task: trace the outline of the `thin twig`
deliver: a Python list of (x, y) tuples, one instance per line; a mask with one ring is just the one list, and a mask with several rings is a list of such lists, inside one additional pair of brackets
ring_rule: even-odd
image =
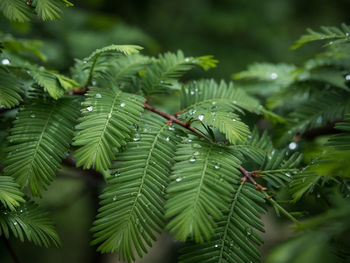
[(204, 134), (198, 130), (194, 128), (188, 123), (182, 121), (178, 119), (173, 115), (166, 113), (158, 109), (153, 107), (146, 103), (143, 103), (145, 109), (149, 110), (157, 114), (170, 121), (171, 122), (175, 123), (187, 129), (204, 138), (211, 142), (212, 142), (212, 140)]
[(280, 211), (288, 218), (296, 224), (297, 224), (301, 223), (287, 211), (281, 206), (269, 195), (264, 191), (261, 192), (264, 194), (265, 198), (266, 199), (274, 206), (278, 208), (279, 210)]

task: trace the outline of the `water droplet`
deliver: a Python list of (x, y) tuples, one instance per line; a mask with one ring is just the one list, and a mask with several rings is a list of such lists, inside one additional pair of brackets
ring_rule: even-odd
[(221, 165), (220, 163), (216, 163), (214, 167), (216, 169), (220, 169)]
[(235, 100), (232, 102), (235, 104), (237, 104), (237, 101)]
[(21, 213), (24, 211), (21, 209), (20, 212)]
[(233, 122), (237, 121), (237, 120), (233, 118), (232, 120)]
[(189, 160), (189, 162), (193, 163), (197, 160), (196, 159), (193, 155)]
[(5, 58), (6, 59), (2, 59), (1, 63), (4, 65), (9, 65), (10, 63), (10, 61), (9, 60)]
[(246, 227), (246, 233), (248, 237), (252, 235), (252, 228), (250, 227)]
[(190, 94), (193, 95), (196, 93), (194, 91), (190, 91)]
[(142, 196), (142, 194), (140, 193), (138, 193), (137, 196), (138, 197)]
[(248, 135), (247, 138), (250, 139), (253, 137), (250, 135)]
[(35, 114), (31, 114), (30, 116), (31, 118), (35, 118), (37, 116)]
[(165, 140), (167, 141), (170, 141), (170, 138), (168, 137), (167, 136)]
[(113, 116), (112, 115), (110, 112), (108, 115), (108, 119), (109, 119)]
[(14, 221), (13, 225), (17, 225), (19, 223), (15, 222)]
[(120, 104), (121, 107), (125, 107), (126, 105), (124, 102)]
[(111, 199), (114, 201), (118, 200), (117, 199), (117, 197), (115, 196)]
[(218, 244), (215, 244), (214, 247), (217, 248), (219, 247)]
[(319, 198), (322, 196), (319, 194), (318, 193), (316, 197)]
[(195, 151), (193, 154), (194, 156), (198, 156), (200, 154), (199, 151)]
[(297, 144), (295, 142), (291, 142), (288, 147), (289, 147), (290, 150), (295, 150), (297, 148)]
[(82, 62), (85, 64), (88, 62), (85, 60)]
[(191, 60), (189, 58), (185, 58), (185, 62), (189, 62)]
[(322, 116), (319, 116), (316, 121), (318, 124), (321, 124), (323, 119)]
[(217, 104), (217, 102), (215, 101), (213, 101), (212, 104), (213, 105)]
[(203, 113), (202, 115), (201, 113), (198, 117), (199, 120), (202, 121), (203, 121), (204, 117)]
[(97, 93), (95, 97), (99, 99), (103, 97), (102, 96), (100, 93)]
[(114, 176), (117, 177), (120, 175), (120, 172), (116, 171), (118, 172), (115, 172)]
[(135, 138), (134, 136), (133, 141), (135, 141), (135, 142), (140, 140), (141, 138), (140, 134), (135, 134)]
[(195, 143), (191, 146), (194, 148), (202, 148), (202, 146), (196, 143)]
[(279, 76), (278, 75), (277, 73), (271, 73), (270, 77), (272, 78), (270, 79), (275, 79)]
[(173, 131), (176, 129), (172, 126), (170, 126), (169, 125), (168, 130)]
[(98, 83), (96, 81), (92, 81), (92, 85), (94, 86)]
[(180, 182), (182, 179), (182, 177), (178, 177), (177, 179), (176, 177), (176, 182)]
[(88, 112), (89, 111), (92, 111), (93, 110), (93, 106), (91, 106), (87, 107)]
[(290, 178), (291, 176), (291, 174), (289, 173), (285, 173), (286, 176)]

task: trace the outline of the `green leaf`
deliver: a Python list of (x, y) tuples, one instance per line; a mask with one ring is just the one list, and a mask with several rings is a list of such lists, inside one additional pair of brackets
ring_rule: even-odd
[(9, 20), (19, 22), (24, 22), (29, 21), (31, 17), (31, 13), (32, 13), (30, 8), (26, 3), (25, 1), (21, 0), (1, 0), (0, 3), (0, 8), (3, 13)]
[(95, 166), (97, 170), (102, 171), (110, 167), (112, 160), (115, 160), (115, 155), (119, 150), (121, 146), (125, 145), (127, 141), (131, 139), (134, 132), (134, 125), (138, 124), (143, 108), (142, 102), (145, 100), (141, 97), (123, 92), (117, 89), (112, 89), (92, 88), (86, 95), (86, 99), (82, 104), (83, 108), (82, 110), (83, 116), (76, 128), (80, 132), (75, 136), (73, 145), (80, 147), (74, 152), (77, 159), (77, 166), (84, 165), (84, 169), (88, 169)]
[(341, 43), (348, 42), (350, 38), (350, 28), (347, 24), (343, 24), (342, 23), (341, 28), (334, 27), (330, 27), (322, 26), (321, 28), (321, 32), (317, 32), (312, 30), (313, 29), (307, 29), (308, 34), (302, 36), (291, 48), (292, 49), (296, 49), (310, 42), (322, 40), (323, 41), (328, 40), (326, 41), (333, 40), (333, 42), (328, 44), (331, 44), (329, 45)]
[(216, 108), (210, 111), (206, 110), (199, 110), (194, 113), (190, 114), (190, 118), (186, 120), (191, 122), (198, 121), (212, 128), (217, 128), (220, 132), (224, 134), (229, 142), (234, 143), (238, 141), (245, 141), (250, 133), (249, 129), (247, 125), (241, 121), (238, 115), (231, 112), (217, 111), (216, 112)]
[(4, 207), (13, 210), (21, 204), (19, 203), (26, 202), (23, 198), (23, 193), (19, 190), (20, 186), (14, 182), (13, 178), (12, 178), (8, 176), (0, 176), (0, 200)]
[(73, 128), (79, 113), (76, 102), (70, 98), (63, 98), (57, 101), (51, 100), (44, 102), (37, 100), (33, 100), (21, 107), (11, 130), (11, 134), (8, 138), (10, 145), (7, 149), (8, 154), (4, 162), (6, 166), (3, 171), (4, 175), (13, 176), (22, 187), (29, 186), (33, 195), (40, 195), (40, 188), (45, 188), (52, 181), (56, 171), (60, 169), (60, 162), (66, 157), (73, 135)]
[(56, 232), (52, 221), (49, 217), (48, 213), (44, 211), (36, 204), (32, 201), (27, 201), (19, 207), (14, 211), (8, 211), (0, 208), (0, 236), (4, 235), (6, 238), (10, 238), (10, 232), (12, 232), (13, 236), (19, 239), (23, 242), (26, 238), (29, 241), (34, 243), (35, 245), (48, 247), (52, 244), (58, 247), (60, 243), (59, 237)]
[(181, 250), (181, 254), (179, 263), (190, 263), (194, 262), (207, 263), (213, 262), (222, 263), (230, 263), (261, 262), (261, 257), (260, 253), (255, 246), (263, 243), (262, 238), (255, 232), (254, 227), (260, 231), (264, 231), (263, 224), (260, 217), (265, 211), (262, 205), (264, 201), (262, 194), (254, 189), (251, 184), (239, 184), (239, 178), (234, 184), (234, 189), (229, 205), (219, 220), (217, 220), (217, 227), (213, 236), (210, 240), (202, 244), (190, 244)]
[(22, 81), (13, 74), (11, 72), (7, 72), (4, 68), (0, 68), (0, 105), (4, 105), (9, 108), (11, 108), (18, 105), (22, 100), (23, 90), (22, 91), (23, 85)]
[(240, 164), (239, 160), (227, 152), (225, 148), (220, 147), (210, 143), (195, 140), (190, 143), (179, 145), (176, 154), (175, 160), (177, 161), (173, 167), (173, 171), (171, 177), (171, 183), (168, 189), (169, 198), (166, 207), (166, 217), (171, 219), (167, 227), (172, 233), (176, 233), (175, 237), (183, 241), (190, 238), (198, 242), (202, 242), (210, 239), (216, 226), (214, 219), (219, 219), (222, 215), (222, 211), (226, 208), (233, 189), (231, 185), (239, 176), (238, 168)]
[(37, 13), (44, 21), (49, 20), (54, 20), (60, 17), (60, 16), (62, 12), (61, 7), (63, 7), (64, 6), (61, 0), (35, 0), (34, 5), (35, 5), (35, 9)]
[(127, 144), (127, 150), (118, 156), (116, 168), (118, 169), (114, 177), (109, 180), (109, 184), (101, 196), (101, 206), (99, 213), (92, 229), (95, 239), (92, 244), (102, 243), (97, 249), (103, 253), (118, 251), (120, 258), (130, 261), (135, 259), (135, 250), (140, 257), (147, 252), (147, 245), (151, 246), (152, 240), (156, 240), (155, 232), (160, 233), (164, 226), (164, 213), (165, 191), (168, 184), (170, 171), (175, 151), (176, 143), (176, 138), (164, 119), (152, 115), (145, 117), (135, 140)]
[(30, 69), (29, 72), (30, 74), (37, 83), (39, 85), (43, 87), (45, 91), (49, 93), (52, 98), (57, 99), (58, 99), (63, 96), (66, 90), (70, 90), (79, 86), (79, 84), (69, 78), (52, 71), (44, 69), (45, 68), (42, 67), (38, 68)]

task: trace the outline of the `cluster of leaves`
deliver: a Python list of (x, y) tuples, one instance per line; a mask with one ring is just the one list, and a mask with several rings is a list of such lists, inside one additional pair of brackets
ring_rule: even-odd
[[(217, 65), (212, 56), (186, 57), (181, 51), (150, 57), (139, 54), (141, 47), (133, 45), (111, 45), (97, 50), (85, 59), (76, 60), (71, 72), (71, 78), (33, 63), (23, 54), (29, 51), (43, 60), (36, 43), (6, 36), (1, 37), (2, 47), (0, 58), (0, 100), (2, 121), (9, 117), (12, 121), (5, 131), (7, 140), (1, 140), (0, 211), (0, 234), (8, 238), (11, 233), (22, 241), (26, 238), (38, 245), (59, 245), (60, 241), (47, 214), (32, 201), (32, 197), (40, 197), (60, 169), (64, 158), (72, 158), (81, 169), (94, 169), (103, 174), (107, 184), (101, 195), (100, 208), (92, 229), (94, 238), (93, 243), (101, 253), (118, 251), (120, 258), (130, 261), (144, 254), (164, 229), (174, 234), (176, 239), (186, 242), (185, 248), (181, 251), (180, 262), (260, 262), (261, 255), (256, 246), (263, 243), (257, 231), (265, 231), (261, 216), (265, 211), (265, 197), (271, 198), (257, 182), (269, 187), (270, 193), (289, 184), (295, 201), (312, 190), (321, 181), (330, 181), (340, 188), (343, 195), (350, 189), (344, 186), (349, 173), (344, 167), (348, 155), (349, 119), (336, 125), (345, 133), (331, 137), (324, 153), (300, 174), (297, 169), (302, 157), (293, 151), (304, 132), (332, 121), (344, 120), (350, 103), (338, 103), (349, 99), (347, 83), (339, 81), (339, 74), (347, 70), (347, 27), (343, 26), (345, 40), (336, 42), (325, 54), (310, 61), (302, 68), (286, 65), (255, 65), (246, 72), (238, 74), (235, 78), (248, 79), (247, 91), (252, 93), (260, 85), (266, 85), (258, 95), (271, 97), (268, 107), (282, 114), (290, 113), (280, 129), (280, 147), (276, 150), (268, 135), (247, 124), (246, 115), (254, 115), (256, 119), (265, 118), (277, 123), (284, 120), (262, 105), (259, 100), (237, 85), (213, 80), (182, 81), (185, 73), (198, 66), (206, 70)], [(178, 95), (180, 107), (177, 117), (165, 113), (146, 104), (165, 94)], [(39, 0), (28, 3), (43, 20), (56, 18), (59, 12), (56, 4), (67, 1)], [(24, 2), (5, 0), (0, 6), (6, 16), (13, 20), (26, 19)], [(348, 206), (341, 205), (327, 217), (337, 222), (348, 215)], [(291, 97), (290, 104), (282, 103), (290, 92), (303, 94), (301, 98)], [(332, 232), (336, 236), (349, 226), (344, 223)], [(338, 39), (337, 30), (324, 30)], [(309, 225), (322, 228), (322, 219)], [(276, 209), (291, 216), (273, 200)], [(292, 138), (296, 141), (286, 146), (284, 142)], [(255, 173), (241, 173), (244, 167)], [(327, 94), (327, 103), (318, 104)], [(263, 190), (257, 192), (253, 184)], [(254, 179), (252, 175), (264, 177)]]
[[(299, 148), (304, 149), (306, 166), (301, 172), (294, 176), (294, 180), (290, 184), (290, 192), (292, 196), (292, 202), (298, 202), (302, 197), (314, 196), (318, 199), (324, 199), (330, 208), (325, 210), (323, 214), (300, 226), (299, 229), (313, 229), (308, 235), (304, 234), (283, 246), (270, 257), (271, 262), (278, 262), (286, 251), (296, 250), (300, 251), (301, 256), (297, 258), (286, 258), (284, 262), (301, 262), (306, 261), (306, 256), (308, 262), (324, 262), (336, 260), (330, 251), (335, 251), (340, 258), (344, 260), (348, 259), (346, 240), (342, 235), (349, 230), (348, 218), (349, 212), (348, 200), (350, 192), (349, 182), (350, 170), (348, 163), (349, 156), (350, 130), (350, 89), (349, 85), (350, 75), (350, 27), (344, 24), (340, 28), (334, 27), (321, 27), (321, 33), (309, 29), (307, 34), (301, 37), (292, 48), (294, 49), (313, 41), (326, 41), (326, 51), (308, 60), (300, 68), (294, 65), (261, 63), (250, 66), (247, 71), (238, 73), (233, 76), (252, 93), (266, 98), (266, 107), (287, 116), (286, 121), (276, 132), (276, 142), (280, 145), (289, 144), (289, 148), (294, 149)], [(320, 241), (321, 245), (313, 246), (315, 235)], [(325, 226), (325, 222), (333, 226)]]

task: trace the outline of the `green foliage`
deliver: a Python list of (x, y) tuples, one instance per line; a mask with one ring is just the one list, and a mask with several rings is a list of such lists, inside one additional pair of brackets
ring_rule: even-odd
[(308, 34), (304, 35), (290, 48), (295, 49), (296, 49), (310, 42), (314, 41), (325, 40), (329, 41), (330, 40), (334, 40), (334, 42), (332, 41), (328, 43), (329, 45), (341, 43), (348, 42), (350, 35), (350, 28), (347, 24), (342, 24), (340, 28), (336, 27), (330, 27), (322, 26), (321, 28), (321, 32), (317, 32), (310, 29), (307, 30)]
[[(164, 210), (165, 190), (169, 182), (170, 169), (175, 152), (176, 142), (176, 138), (173, 137), (173, 133), (166, 121), (155, 116), (145, 116), (132, 142), (128, 143), (127, 150), (118, 156), (116, 166), (117, 170), (112, 178), (109, 179), (109, 185), (101, 196), (101, 207), (93, 228), (95, 240), (91, 244), (103, 243), (97, 249), (102, 252), (112, 252), (116, 250), (120, 252), (120, 257), (129, 260), (135, 259), (133, 246), (139, 256), (147, 252), (146, 246), (152, 244), (152, 240), (156, 240), (156, 235), (152, 232), (161, 232), (164, 226)], [(114, 215), (118, 211), (118, 217)]]
[(26, 202), (23, 198), (23, 193), (19, 190), (19, 185), (15, 183), (12, 177), (6, 176), (0, 176), (0, 200), (3, 206), (8, 209), (13, 210), (21, 204), (19, 203)]
[(183, 263), (192, 262), (200, 262), (204, 263), (209, 262), (260, 262), (260, 254), (255, 245), (260, 245), (264, 242), (252, 228), (262, 229), (263, 224), (259, 216), (265, 211), (261, 206), (264, 202), (262, 195), (255, 191), (252, 186), (247, 186), (242, 183), (240, 184), (234, 183), (234, 191), (228, 207), (221, 218), (217, 220), (217, 225), (214, 236), (208, 242), (201, 244), (190, 244), (182, 250), (182, 254), (179, 262)]
[(111, 166), (111, 161), (115, 159), (115, 153), (132, 137), (134, 130), (134, 126), (139, 122), (141, 114), (143, 110), (142, 104), (143, 98), (122, 91), (116, 88), (112, 89), (93, 88), (86, 94), (86, 98), (82, 105), (83, 107), (82, 112), (83, 116), (76, 128), (80, 132), (75, 136), (73, 145), (80, 147), (75, 151), (75, 156), (78, 160), (76, 165), (80, 166), (84, 164), (84, 168), (88, 169), (95, 166), (98, 171), (106, 170)]
[(35, 245), (48, 247), (52, 244), (56, 246), (60, 246), (60, 240), (54, 228), (54, 225), (52, 221), (49, 217), (47, 212), (43, 211), (39, 206), (32, 201), (28, 201), (23, 204), (12, 211), (8, 211), (3, 208), (0, 208), (0, 236), (4, 236), (8, 239), (12, 231), (13, 236), (21, 240), (22, 242), (26, 239), (29, 241), (34, 243)]
[[(40, 188), (45, 188), (52, 181), (55, 174), (60, 168), (60, 163), (67, 155), (73, 135), (73, 128), (78, 115), (77, 104), (75, 100), (71, 98), (63, 98), (55, 102), (49, 99), (45, 102), (38, 99), (32, 101), (21, 107), (16, 119), (13, 123), (14, 125), (11, 130), (11, 134), (8, 138), (11, 145), (7, 149), (8, 155), (4, 162), (6, 165), (2, 174), (14, 177), (19, 184), (23, 187), (29, 186), (31, 192), (35, 195), (40, 195)], [(58, 129), (60, 134), (57, 136)]]
[[(26, 239), (37, 245), (59, 245), (60, 241), (46, 212), (40, 209), (30, 198), (40, 196), (61, 169), (61, 164), (71, 152), (66, 163), (93, 170), (104, 175), (106, 186), (100, 196), (100, 206), (93, 228), (93, 244), (101, 253), (117, 251), (121, 259), (130, 262), (142, 257), (164, 229), (169, 230), (176, 239), (187, 243), (180, 256), (179, 262), (260, 262), (261, 255), (257, 247), (263, 243), (257, 231), (265, 232), (261, 216), (265, 211), (265, 198), (272, 203), (278, 214), (282, 213), (294, 222), (298, 222), (291, 214), (272, 199), (279, 189), (289, 189), (288, 201), (295, 202), (316, 193), (330, 199), (330, 189), (337, 189), (339, 197), (333, 210), (325, 209), (325, 214), (298, 227), (312, 231), (325, 249), (329, 247), (330, 239), (325, 240), (325, 217), (337, 226), (330, 230), (331, 238), (337, 239), (349, 226), (344, 221), (349, 211), (345, 200), (349, 195), (348, 180), (350, 176), (349, 158), (350, 100), (348, 84), (350, 69), (347, 35), (350, 29), (343, 24), (342, 29), (323, 28), (323, 34), (311, 31), (310, 35), (301, 39), (297, 45), (321, 39), (333, 39), (326, 52), (309, 60), (302, 66), (264, 63), (254, 64), (246, 71), (232, 75), (238, 83), (210, 80), (189, 80), (186, 74), (197, 65), (206, 70), (216, 66), (217, 62), (212, 56), (188, 57), (180, 50), (175, 53), (167, 52), (156, 57), (140, 55), (142, 47), (135, 45), (111, 45), (98, 49), (84, 59), (76, 59), (71, 78), (37, 64), (33, 60), (46, 57), (37, 49), (37, 42), (31, 42), (6, 36), (2, 37), (0, 80), (0, 116), (5, 128), (3, 133), (7, 140), (0, 140), (1, 145), (0, 208), (0, 234), (9, 239), (10, 233), (22, 241)], [(0, 7), (6, 16), (15, 21), (27, 21), (32, 13), (37, 13), (44, 21), (59, 18), (63, 4), (71, 5), (68, 1), (50, 0), (38, 0), (31, 2), (5, 0), (0, 3)], [(148, 104), (163, 106), (164, 95), (177, 95), (180, 107), (176, 115), (170, 115)], [(315, 129), (330, 125), (331, 130), (335, 122), (341, 133), (318, 140), (308, 139)], [(297, 251), (313, 239), (307, 234), (296, 238), (291, 246)], [(309, 254), (317, 255), (316, 246), (311, 246)], [(21, 190), (31, 195), (24, 200)], [(278, 262), (280, 256), (272, 256), (272, 262)], [(304, 151), (304, 157), (294, 150)], [(301, 161), (306, 168), (299, 170)], [(294, 261), (288, 257), (284, 262)], [(300, 255), (304, 261), (308, 256)]]
[(189, 143), (179, 145), (174, 159), (176, 160), (171, 177), (171, 183), (168, 189), (169, 197), (166, 206), (166, 214), (167, 218), (173, 218), (167, 227), (170, 231), (176, 233), (175, 237), (183, 241), (189, 237), (197, 242), (201, 242), (209, 240), (213, 233), (216, 225), (214, 221), (222, 216), (222, 212), (227, 206), (232, 190), (230, 186), (234, 181), (235, 177), (237, 178), (239, 173), (237, 169), (240, 164), (239, 160), (230, 155), (224, 148), (196, 140), (194, 140)]
[(22, 100), (22, 95), (21, 97), (22, 89), (22, 85), (21, 81), (16, 78), (16, 76), (9, 72), (6, 72), (6, 69), (2, 68), (0, 68), (0, 105), (3, 105), (9, 108), (11, 108), (18, 105)]

